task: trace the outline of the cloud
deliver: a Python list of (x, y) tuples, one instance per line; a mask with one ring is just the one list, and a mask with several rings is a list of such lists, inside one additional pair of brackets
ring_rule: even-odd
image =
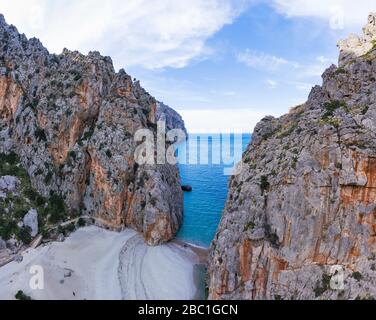
[(261, 52), (255, 51), (249, 50), (251, 49), (246, 49), (246, 50), (237, 54), (237, 60), (242, 63), (254, 69), (266, 71), (272, 71), (270, 72), (278, 71), (282, 66), (293, 65), (295, 64), (288, 61), (283, 58)]
[[(247, 49), (245, 51), (238, 53), (236, 57), (238, 62), (242, 63), (251, 68), (263, 71), (272, 72), (276, 74), (289, 74), (287, 75), (295, 74), (299, 78), (305, 78), (320, 77), (327, 67), (336, 62), (333, 59), (322, 56), (316, 57), (315, 61), (307, 64), (288, 60), (282, 57), (278, 57), (267, 53), (254, 51)], [(270, 87), (275, 87), (277, 83), (273, 80), (266, 80)]]
[(296, 88), (298, 90), (300, 90), (306, 92), (312, 89), (313, 85), (312, 83), (308, 83), (296, 81), (292, 81), (287, 84), (289, 84)]
[(366, 22), (366, 18), (369, 12), (376, 9), (374, 0), (329, 0), (273, 0), (272, 6), (280, 13), (288, 17), (313, 17), (326, 20), (332, 29), (345, 29), (363, 26)]
[(316, 56), (316, 61), (318, 61), (320, 63), (327, 64), (332, 62), (333, 61), (329, 58), (322, 56), (318, 56), (317, 58)]
[(64, 47), (74, 50), (79, 50), (85, 53), (91, 50), (99, 50), (103, 54), (112, 56), (116, 65), (121, 67), (140, 66), (151, 69), (167, 67), (181, 68), (187, 65), (191, 60), (205, 57), (211, 53), (211, 49), (207, 46), (206, 41), (227, 24), (231, 24), (250, 4), (252, 0), (193, 0), (187, 1), (165, 0), (154, 1), (146, 0), (79, 0), (0, 0), (0, 12), (4, 14), (7, 21), (15, 25), (29, 37), (37, 36), (51, 52), (60, 53)]
[(271, 89), (275, 89), (276, 88), (278, 83), (276, 83), (278, 82), (270, 79), (267, 79), (266, 82), (267, 83), (269, 88)]

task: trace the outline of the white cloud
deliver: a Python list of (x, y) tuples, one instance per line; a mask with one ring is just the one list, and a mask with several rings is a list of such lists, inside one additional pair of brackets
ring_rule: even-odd
[(29, 37), (37, 36), (51, 52), (60, 53), (64, 47), (85, 52), (92, 50), (99, 50), (103, 54), (112, 56), (116, 65), (128, 67), (138, 65), (148, 68), (183, 67), (193, 59), (203, 57), (211, 52), (206, 44), (207, 40), (227, 24), (231, 24), (238, 15), (247, 7), (251, 0), (192, 0), (188, 1), (166, 0), (153, 1), (147, 0), (79, 0), (0, 0), (0, 12), (4, 14), (7, 21), (15, 25)]
[(277, 71), (283, 66), (290, 65), (294, 65), (293, 63), (288, 61), (283, 58), (261, 52), (253, 51), (247, 48), (246, 50), (237, 54), (237, 60), (242, 63), (243, 63), (249, 67), (260, 70), (267, 71)]
[(274, 89), (276, 88), (278, 83), (276, 83), (278, 82), (270, 79), (267, 79), (266, 82), (267, 83), (269, 88)]
[(327, 20), (327, 21), (332, 29), (344, 29), (364, 26), (366, 22), (366, 18), (369, 12), (376, 11), (375, 0), (329, 0), (273, 0), (273, 6), (278, 12), (289, 17), (314, 17)]
[[(288, 84), (292, 84), (291, 79), (297, 79), (293, 85), (300, 90), (304, 90), (308, 87), (306, 82), (302, 85), (302, 80), (308, 81), (317, 80), (332, 63), (336, 63), (334, 59), (328, 58), (323, 56), (319, 56), (313, 61), (309, 63), (301, 63), (288, 60), (282, 57), (279, 57), (261, 52), (253, 51), (249, 49), (237, 54), (237, 60), (250, 68), (273, 73), (275, 77), (279, 76), (278, 80)], [(265, 81), (269, 88), (276, 88), (278, 82), (275, 80), (268, 79)], [(296, 83), (300, 83), (297, 86)]]
[(249, 109), (239, 109), (237, 108), (235, 113), (234, 109), (205, 109), (183, 110), (177, 110), (182, 116), (189, 132), (194, 133), (248, 133), (252, 132), (255, 125), (266, 115), (265, 113)]
[(316, 60), (321, 63), (327, 63), (325, 64), (330, 63), (331, 63), (331, 59), (323, 56), (320, 56), (316, 57)]
[(313, 85), (312, 83), (308, 83), (296, 81), (292, 81), (288, 83), (297, 89), (302, 91), (307, 92), (312, 89)]

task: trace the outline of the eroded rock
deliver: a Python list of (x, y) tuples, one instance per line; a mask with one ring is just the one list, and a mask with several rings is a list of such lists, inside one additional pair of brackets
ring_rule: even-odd
[[(7, 25), (0, 15), (0, 153), (16, 152), (20, 157), (23, 167), (27, 169), (33, 185), (47, 200), (53, 193), (63, 199), (68, 207), (70, 216), (91, 215), (106, 227), (118, 229), (128, 226), (142, 232), (147, 243), (153, 245), (168, 241), (175, 235), (182, 221), (183, 201), (179, 173), (176, 167), (168, 164), (151, 166), (137, 165), (134, 159), (134, 152), (137, 145), (133, 138), (138, 129), (148, 129), (156, 135), (157, 101), (123, 70), (116, 73), (110, 58), (101, 56), (98, 52), (90, 52), (87, 56), (66, 49), (59, 55), (50, 54), (37, 39), (29, 39), (19, 33), (15, 27)], [(166, 121), (170, 121), (167, 114)]]
[[(372, 44), (376, 36), (375, 15), (371, 15), (362, 38), (351, 37), (341, 44), (340, 67), (332, 66), (323, 74), (323, 85), (314, 87), (307, 102), (294, 108), (287, 114), (279, 118), (267, 117), (256, 126), (252, 142), (243, 156), (243, 164), (240, 174), (231, 178), (228, 198), (221, 222), (211, 248), (209, 271), (210, 299), (368, 299), (376, 297), (376, 90), (376, 51)], [(343, 288), (333, 287), (331, 282), (339, 271), (343, 281)]]
[(24, 216), (23, 221), (24, 226), (29, 227), (31, 231), (30, 233), (31, 237), (35, 237), (38, 233), (38, 212), (34, 209), (32, 209)]

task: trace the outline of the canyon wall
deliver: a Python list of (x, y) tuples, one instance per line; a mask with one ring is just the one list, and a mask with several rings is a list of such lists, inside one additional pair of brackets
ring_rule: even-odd
[(266, 117), (256, 126), (251, 143), (244, 154), (239, 175), (230, 178), (228, 198), (219, 228), (211, 247), (209, 266), (209, 290), (211, 299), (372, 299), (376, 296), (376, 15), (371, 13), (362, 37), (353, 36), (339, 43), (340, 55), (338, 68), (333, 65), (323, 73), (323, 84), (313, 88), (306, 103), (291, 109), (289, 113), (279, 118)]
[(34, 38), (29, 40), (14, 27), (6, 24), (4, 17), (0, 14), (0, 153), (7, 154), (14, 152), (19, 156), (22, 166), (26, 168), (33, 187), (44, 197), (60, 196), (68, 207), (69, 216), (62, 219), (86, 215), (94, 216), (98, 223), (115, 230), (126, 226), (132, 227), (143, 234), (146, 242), (152, 246), (171, 240), (182, 223), (183, 199), (178, 168), (172, 165), (138, 165), (134, 159), (134, 151), (140, 143), (134, 141), (134, 133), (140, 129), (149, 129), (156, 135), (157, 101), (123, 70), (116, 73), (110, 58), (101, 56), (98, 52), (90, 52), (87, 56), (65, 49), (61, 55), (50, 54), (42, 45), (39, 40)]

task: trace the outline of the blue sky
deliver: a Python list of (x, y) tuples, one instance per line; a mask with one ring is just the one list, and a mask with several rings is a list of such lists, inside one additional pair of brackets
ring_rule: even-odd
[(134, 77), (140, 80), (143, 86), (158, 99), (181, 112), (190, 132), (250, 132), (256, 123), (265, 115), (280, 115), (287, 112), (289, 108), (305, 101), (312, 86), (321, 83), (321, 73), (332, 63), (336, 63), (338, 54), (336, 43), (351, 32), (359, 34), (366, 21), (368, 12), (376, 10), (376, 4), (372, 5), (374, 1), (362, 0), (355, 1), (349, 0), (227, 0), (130, 0), (126, 1), (114, 0), (105, 1), (89, 0), (31, 0), (26, 2), (19, 0), (1, 0), (0, 12), (4, 14), (7, 21), (14, 24), (29, 37), (37, 36), (51, 52), (59, 53), (65, 47), (82, 51), (97, 50), (112, 57), (116, 68), (123, 68)]

